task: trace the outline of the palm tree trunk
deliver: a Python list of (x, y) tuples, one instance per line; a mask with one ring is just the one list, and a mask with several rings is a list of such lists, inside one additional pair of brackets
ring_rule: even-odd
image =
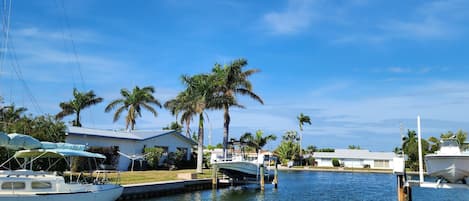
[(80, 111), (77, 111), (76, 114), (76, 121), (74, 126), (81, 127), (80, 118)]
[(196, 172), (201, 174), (202, 173), (203, 173), (202, 167), (203, 161), (203, 150), (204, 132), (204, 120), (203, 113), (202, 111), (199, 115), (199, 121), (198, 140), (198, 144), (197, 149), (198, 147), (197, 156), (197, 167)]
[(223, 155), (225, 158), (227, 153), (226, 153), (228, 146), (229, 128), (230, 118), (229, 111), (229, 107), (230, 106), (226, 105), (224, 107), (224, 128), (223, 145)]
[(185, 119), (187, 120), (185, 121), (186, 127), (186, 137), (191, 138), (190, 133), (190, 127), (189, 129), (190, 124), (190, 120)]

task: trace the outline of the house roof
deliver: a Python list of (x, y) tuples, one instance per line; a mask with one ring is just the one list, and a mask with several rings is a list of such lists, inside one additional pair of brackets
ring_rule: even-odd
[(154, 138), (159, 137), (170, 134), (174, 134), (175, 136), (179, 137), (184, 140), (193, 145), (197, 144), (195, 141), (183, 135), (179, 132), (172, 130), (138, 130), (128, 131), (116, 130), (96, 129), (79, 127), (69, 126), (67, 129), (67, 135), (84, 135), (100, 137), (107, 138), (111, 138), (131, 140), (143, 141)]
[(371, 152), (368, 150), (343, 149), (342, 149), (336, 149), (335, 152), (314, 152), (313, 155), (314, 158), (328, 158), (349, 159), (365, 159), (384, 160), (392, 160), (395, 156), (396, 158), (396, 154), (392, 152)]

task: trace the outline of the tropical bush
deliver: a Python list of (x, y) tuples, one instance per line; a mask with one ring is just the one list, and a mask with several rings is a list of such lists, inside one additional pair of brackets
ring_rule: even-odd
[(335, 167), (339, 167), (340, 165), (340, 163), (338, 159), (337, 158), (333, 158), (332, 161), (332, 165)]
[(305, 158), (305, 160), (308, 165), (315, 166), (316, 162), (314, 157), (307, 157), (309, 158)]
[(147, 155), (145, 156), (148, 166), (152, 169), (157, 169), (160, 160), (163, 155), (164, 151), (162, 148), (152, 147), (148, 148), (145, 148), (143, 153)]

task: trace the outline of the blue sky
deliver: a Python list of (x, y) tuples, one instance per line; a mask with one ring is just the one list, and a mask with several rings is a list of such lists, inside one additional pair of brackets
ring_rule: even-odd
[[(245, 1), (206, 1), (172, 0), (150, 1), (88, 1), (54, 0), (34, 1), (16, 0), (12, 5), (9, 50), (0, 71), (0, 95), (5, 98), (5, 102), (27, 107), (32, 114), (57, 114), (59, 102), (71, 100), (73, 87), (83, 90), (94, 90), (97, 95), (104, 98), (104, 102), (85, 111), (82, 117), (84, 127), (118, 129), (125, 127), (123, 120), (113, 123), (111, 114), (104, 113), (105, 105), (119, 96), (119, 89), (151, 85), (156, 88), (156, 97), (163, 102), (173, 97), (183, 88), (178, 78), (183, 74), (194, 74), (208, 72), (216, 62), (223, 64), (240, 57), (248, 59), (248, 68), (260, 68), (261, 72), (252, 76), (255, 91), (265, 100), (265, 106), (245, 98), (239, 98), (248, 109), (232, 109), (231, 136), (236, 137), (247, 131), (253, 132), (258, 129), (281, 136), (286, 130), (298, 130), (296, 116), (302, 112), (312, 117), (312, 124), (304, 129), (304, 145), (342, 148), (352, 144), (376, 151), (389, 151), (399, 144), (399, 123), (403, 123), (405, 128), (416, 129), (416, 115), (421, 115), (424, 137), (437, 136), (442, 132), (460, 129), (469, 130), (468, 112), (469, 106), (469, 41), (466, 37), (469, 33), (469, 2), (462, 0), (432, 1), (377, 1), (359, 0), (341, 1), (319, 0)], [(137, 122), (137, 129), (159, 129), (175, 119), (163, 108), (156, 119), (146, 112)], [(211, 111), (206, 133), (212, 128), (213, 144), (220, 142), (222, 138), (223, 114), (219, 111)], [(279, 141), (266, 146), (273, 150)]]

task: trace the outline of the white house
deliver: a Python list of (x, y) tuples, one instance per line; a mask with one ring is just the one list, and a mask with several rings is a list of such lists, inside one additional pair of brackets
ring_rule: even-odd
[[(192, 151), (192, 147), (197, 144), (197, 143), (178, 132), (170, 130), (159, 130), (155, 131), (147, 130), (129, 131), (131, 132), (99, 129), (94, 129), (78, 127), (68, 127), (66, 134), (66, 143), (82, 144), (90, 146), (105, 147), (117, 146), (120, 152), (130, 155), (141, 155), (144, 148), (147, 147), (157, 147), (162, 148), (166, 153), (175, 152), (178, 150), (182, 150), (186, 152), (186, 156), (189, 161)], [(123, 156), (120, 156), (117, 170), (127, 170), (131, 161), (127, 158)]]
[(313, 156), (315, 159), (318, 167), (333, 167), (332, 160), (334, 158), (338, 159), (340, 163), (344, 165), (344, 167), (357, 168), (363, 168), (366, 166), (377, 169), (393, 169), (394, 165), (393, 161), (396, 156), (396, 154), (392, 152), (371, 152), (368, 150), (344, 149), (335, 149), (335, 152), (314, 152)]

